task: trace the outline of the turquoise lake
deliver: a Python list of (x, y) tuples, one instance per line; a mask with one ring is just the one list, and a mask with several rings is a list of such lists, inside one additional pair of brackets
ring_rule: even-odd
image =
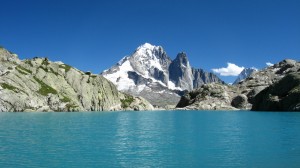
[(0, 168), (13, 167), (111, 167), (240, 167), (268, 167), (272, 168), (281, 167), (300, 167), (300, 113), (253, 112), (241, 111), (237, 112), (195, 111), (155, 111), (151, 112), (88, 112), (66, 113), (0, 113)]

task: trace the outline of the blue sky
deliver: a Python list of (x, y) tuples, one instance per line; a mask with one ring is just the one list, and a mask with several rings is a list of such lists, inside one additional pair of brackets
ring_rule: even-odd
[[(173, 59), (178, 52), (186, 51), (192, 66), (210, 71), (215, 68), (227, 67), (228, 62), (233, 63), (240, 67), (251, 67), (262, 68), (266, 66), (266, 62), (276, 63), (283, 59), (288, 58), (299, 60), (300, 56), (300, 0), (205, 0), (201, 1), (177, 0), (154, 0), (150, 1), (144, 0), (106, 0), (74, 0), (70, 1), (66, 0), (10, 0), (1, 2), (0, 45), (18, 54), (21, 59), (39, 56), (47, 57), (55, 62), (59, 60), (85, 71), (89, 70), (94, 73), (98, 73), (110, 67), (126, 55), (130, 54), (140, 45), (146, 42), (156, 45), (161, 45)], [(227, 82), (232, 82), (236, 77), (220, 77)]]

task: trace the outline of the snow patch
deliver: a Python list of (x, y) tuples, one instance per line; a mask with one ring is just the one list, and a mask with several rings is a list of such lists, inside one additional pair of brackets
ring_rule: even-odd
[(119, 71), (115, 71), (117, 72), (110, 74), (108, 74), (102, 75), (106, 78), (112, 82), (117, 86), (118, 90), (126, 90), (134, 86), (135, 86), (135, 84), (133, 80), (129, 78), (128, 77), (128, 71), (133, 71), (133, 69), (129, 61), (127, 59), (123, 64), (119, 66)]
[(172, 81), (168, 81), (168, 88), (172, 90), (178, 90), (182, 91), (182, 88), (178, 87), (176, 87), (174, 83)]
[(147, 86), (145, 85), (138, 85), (137, 88), (137, 92), (141, 92), (143, 90), (145, 90), (143, 89)]

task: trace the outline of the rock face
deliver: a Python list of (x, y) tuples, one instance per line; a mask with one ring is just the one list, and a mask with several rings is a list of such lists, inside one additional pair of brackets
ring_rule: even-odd
[(232, 106), (239, 109), (247, 109), (247, 104), (248, 106), (247, 101), (247, 96), (243, 94), (241, 94), (236, 96), (232, 99), (231, 104)]
[(13, 54), (2, 48), (0, 50), (0, 111), (12, 111), (16, 112), (23, 111), (100, 111), (123, 110), (149, 110), (153, 109), (152, 105), (142, 98), (130, 96), (119, 92), (113, 84), (102, 76), (93, 74), (89, 72), (85, 73), (68, 65), (58, 62), (52, 62), (45, 58), (37, 58), (22, 61), (18, 59), (17, 55)]
[(286, 76), (277, 82), (266, 88), (259, 93), (255, 96), (254, 101), (252, 108), (252, 110), (259, 111), (300, 111), (300, 72), (296, 73), (294, 73), (286, 75)]
[(231, 103), (232, 99), (236, 93), (236, 92), (232, 86), (221, 84), (214, 83), (212, 84), (205, 84), (198, 88), (188, 93), (181, 97), (181, 99), (177, 105), (176, 107), (179, 108), (189, 109), (200, 110), (237, 110), (237, 109), (231, 106)]
[(170, 78), (171, 79), (169, 80), (176, 84), (174, 85), (184, 90), (192, 90), (193, 88), (193, 78), (192, 69), (185, 53), (179, 53), (175, 59), (172, 62), (169, 67)]
[(247, 78), (253, 73), (257, 71), (257, 69), (255, 68), (245, 68), (238, 76), (236, 80), (234, 81), (233, 85), (235, 85)]
[[(276, 111), (299, 111), (300, 102), (299, 95), (299, 85), (300, 63), (294, 60), (286, 59), (274, 65), (259, 71), (255, 71), (247, 78), (232, 86), (216, 84), (213, 83), (208, 85), (204, 85), (197, 89), (185, 94), (177, 105), (178, 108), (186, 108), (207, 110), (216, 109), (228, 109), (232, 108), (237, 109)], [(219, 94), (215, 94), (216, 90), (224, 90)]]
[(170, 105), (176, 105), (180, 98), (180, 96), (184, 94), (185, 90), (191, 90), (206, 83), (217, 82), (223, 83), (215, 74), (205, 72), (201, 69), (192, 68), (185, 53), (179, 53), (176, 58), (172, 61), (170, 57), (166, 53), (161, 46), (154, 46), (148, 43), (146, 43), (136, 49), (134, 53), (130, 56), (125, 57), (114, 66), (107, 70), (101, 73), (106, 78), (115, 84), (119, 90), (134, 95), (143, 97), (154, 105), (164, 107)]
[(245, 94), (248, 98), (249, 103), (253, 104), (253, 99), (259, 92), (273, 84), (281, 79), (288, 74), (295, 73), (299, 73), (300, 65), (300, 63), (294, 60), (286, 59), (285, 60), (266, 68), (259, 71), (255, 72), (243, 81), (236, 85), (243, 94)]

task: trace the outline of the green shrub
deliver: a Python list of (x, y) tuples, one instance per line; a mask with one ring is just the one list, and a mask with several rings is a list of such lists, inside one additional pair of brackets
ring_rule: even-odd
[(68, 72), (72, 67), (66, 64), (63, 64), (59, 65), (59, 68), (65, 69), (65, 72)]
[(48, 60), (48, 58), (44, 58), (43, 63), (42, 61), (42, 65), (46, 65), (46, 66), (50, 64)]
[(50, 67), (50, 71), (57, 76), (60, 75), (56, 72), (51, 68)]
[(77, 107), (78, 109), (78, 106), (73, 104), (69, 104), (71, 103), (67, 104), (66, 105), (67, 111), (72, 111), (76, 110)]
[(39, 68), (45, 70), (43, 71), (48, 72), (48, 69), (42, 66), (39, 66)]
[(125, 98), (126, 99), (121, 99), (121, 104), (122, 102), (121, 106), (122, 108), (126, 108), (130, 106), (130, 105), (134, 100), (133, 96), (127, 95), (126, 93)]
[(67, 102), (71, 102), (71, 99), (69, 97), (63, 96), (63, 98), (59, 100), (61, 100), (61, 101), (66, 103)]

